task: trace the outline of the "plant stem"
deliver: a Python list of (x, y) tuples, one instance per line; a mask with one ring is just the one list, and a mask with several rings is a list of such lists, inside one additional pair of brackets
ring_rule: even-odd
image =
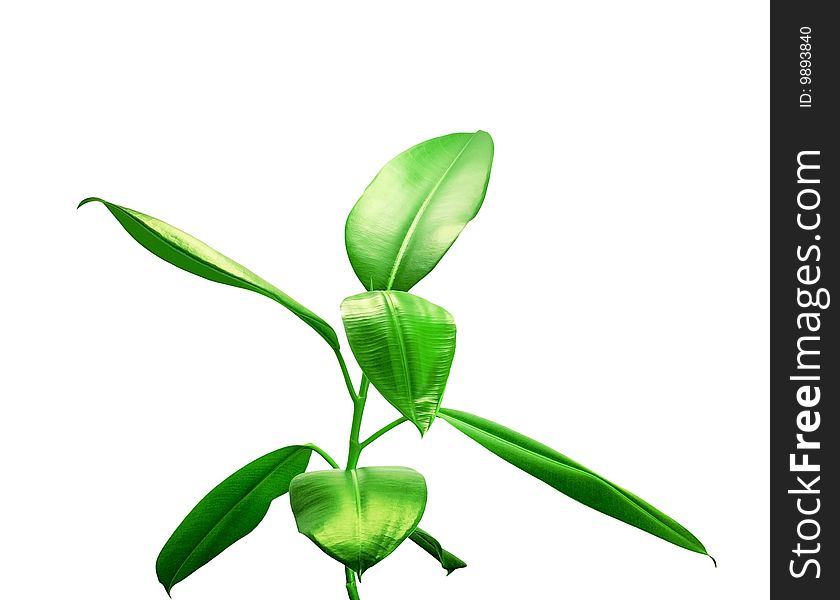
[(340, 350), (335, 350), (335, 353), (340, 366), (345, 383), (350, 396), (353, 402), (357, 403), (358, 397), (355, 391), (343, 356)]
[(362, 450), (362, 446), (359, 441), (359, 436), (364, 409), (369, 386), (369, 379), (363, 374), (358, 393), (354, 397), (354, 409), (348, 448), (347, 470), (355, 469)]
[(345, 567), (346, 586), (348, 594), (349, 600), (360, 600), (360, 599), (356, 585), (355, 574), (347, 567)]
[(407, 417), (402, 417), (390, 423), (379, 430), (366, 439), (365, 441), (361, 442), (361, 449), (363, 449), (380, 437), (392, 429), (398, 426), (403, 423), (408, 421)]
[(336, 461), (325, 451), (316, 445), (311, 443), (304, 445), (317, 453), (334, 469), (338, 469), (340, 468)]

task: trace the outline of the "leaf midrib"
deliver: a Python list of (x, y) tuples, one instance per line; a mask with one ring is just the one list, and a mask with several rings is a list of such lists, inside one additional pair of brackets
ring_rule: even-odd
[(452, 169), (458, 161), (478, 133), (473, 133), (446, 169), (429, 193), (428, 193), (408, 229), (399, 249), (386, 286), (386, 290), (390, 290), (412, 237), (425, 211), (431, 202), (433, 197), (446, 179)]
[(356, 514), (356, 534), (357, 540), (356, 544), (357, 556), (356, 562), (357, 572), (361, 572), (361, 560), (362, 538), (361, 525), (362, 521), (361, 492), (358, 477), (357, 469), (353, 469), (348, 472), (350, 472), (351, 480), (353, 485), (354, 503)]
[(405, 341), (402, 332), (401, 326), (397, 318), (396, 309), (394, 305), (389, 291), (383, 292), (388, 312), (388, 316), (397, 337), (400, 358), (402, 366), (402, 370), (405, 386), (408, 396), (408, 405), (410, 409), (412, 422), (416, 422), (417, 417), (414, 399), (414, 394), (409, 371), (408, 359), (406, 354)]

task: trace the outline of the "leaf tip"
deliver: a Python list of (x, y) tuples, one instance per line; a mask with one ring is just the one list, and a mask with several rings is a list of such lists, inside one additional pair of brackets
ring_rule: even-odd
[(90, 197), (81, 201), (77, 206), (77, 210), (86, 204), (87, 204), (91, 202), (99, 202), (104, 203), (104, 200), (101, 199), (96, 197)]
[(414, 423), (418, 430), (420, 434), (422, 440), (430, 428), (431, 424), (431, 420), (429, 423), (423, 424), (416, 422), (414, 422)]
[(446, 553), (451, 561), (448, 566), (444, 566), (447, 572), (446, 575), (447, 577), (457, 570), (468, 566), (465, 562), (455, 557), (448, 553)]
[(476, 131), (474, 135), (483, 138), (485, 138), (489, 143), (492, 147), (494, 143), (492, 136), (486, 131), (480, 129)]
[(709, 554), (706, 555), (713, 561), (713, 563), (715, 568), (717, 568), (717, 563), (715, 558)]

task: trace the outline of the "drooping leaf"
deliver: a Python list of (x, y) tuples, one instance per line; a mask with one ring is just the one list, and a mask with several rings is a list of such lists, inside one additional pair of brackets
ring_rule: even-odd
[(234, 473), (209, 492), (191, 511), (167, 541), (157, 558), (156, 569), (159, 580), (169, 594), (174, 585), (181, 581), (214, 558), (231, 545), (252, 531), (264, 517), (272, 501), (287, 492), (292, 478), (306, 470), (311, 454), (310, 447), (294, 445), (282, 448), (255, 460)]
[(389, 555), (409, 536), (419, 522), (425, 508), (427, 494), (425, 480), (419, 472), (403, 467), (364, 467), (360, 469), (319, 471), (301, 474), (292, 481), (290, 488), (290, 502), (300, 532), (308, 537), (323, 551), (361, 576), (368, 569)]
[(466, 567), (468, 565), (459, 558), (442, 548), (441, 544), (433, 537), (422, 529), (418, 528), (410, 535), (410, 539), (440, 562), (441, 566), (447, 571), (447, 576), (457, 569)]
[(405, 151), (386, 164), (369, 185), (348, 216), (345, 231), (345, 242), (351, 265), (364, 287), (369, 290), (408, 290), (432, 270), (455, 241), (464, 227), (477, 213), (484, 199), (491, 169), (494, 149), (491, 136), (482, 130), (474, 133), (456, 133), (425, 141)]
[(350, 347), (362, 370), (385, 399), (417, 426), (422, 436), (429, 428), (441, 401), (455, 351), (456, 326), (452, 317), (446, 310), (422, 298), (405, 292), (393, 291), (374, 291), (352, 296), (343, 301), (341, 307), (342, 317)]
[(184, 270), (212, 281), (256, 292), (281, 304), (313, 328), (336, 351), (339, 347), (337, 335), (331, 326), (314, 313), (259, 276), (190, 235), (160, 220), (129, 208), (119, 206), (97, 198), (89, 198), (80, 202), (79, 207), (91, 202), (100, 202), (105, 206), (129, 234), (141, 245), (160, 258)]
[(466, 435), (509, 463), (541, 480), (561, 492), (583, 504), (686, 549), (703, 554), (708, 554), (702, 543), (682, 525), (635, 495), (614, 484), (560, 453), (532, 439), (496, 423), (468, 413), (447, 408), (441, 408), (438, 415)]

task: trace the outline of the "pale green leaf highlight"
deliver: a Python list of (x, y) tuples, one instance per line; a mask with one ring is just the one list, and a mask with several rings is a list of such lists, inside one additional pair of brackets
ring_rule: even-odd
[(124, 207), (96, 198), (88, 198), (80, 203), (79, 207), (90, 202), (100, 202), (105, 206), (129, 234), (141, 245), (160, 258), (186, 271), (212, 281), (256, 292), (277, 302), (291, 311), (316, 331), (336, 352), (340, 347), (336, 333), (329, 324), (310, 310), (274, 286), (240, 264), (220, 253), (196, 238), (158, 219), (129, 208)]
[(456, 326), (453, 318), (445, 309), (411, 293), (396, 291), (374, 291), (346, 298), (341, 305), (342, 318), (350, 347), (364, 373), (382, 396), (416, 426), (422, 435), (429, 429), (439, 407), (449, 374), (455, 350)]
[(419, 522), (425, 508), (427, 494), (425, 480), (420, 473), (405, 467), (364, 467), (359, 469), (319, 471), (299, 475), (292, 482), (290, 488), (290, 501), (299, 531), (311, 539), (321, 550), (359, 575), (392, 553), (414, 530)]
[(403, 152), (386, 164), (369, 185), (348, 216), (345, 231), (345, 242), (351, 265), (362, 284), (369, 290), (408, 290), (432, 270), (455, 241), (467, 223), (474, 218), (483, 203), (491, 170), (494, 149), (492, 138), (484, 130), (473, 133), (456, 133), (425, 141)]
[(169, 594), (174, 585), (187, 577), (251, 531), (261, 522), (273, 500), (286, 493), (293, 478), (306, 470), (312, 451), (310, 447), (294, 445), (279, 449), (255, 460), (228, 477), (206, 495), (191, 511), (167, 541), (157, 558), (156, 569), (159, 580)]
[(489, 420), (457, 410), (441, 408), (438, 415), (459, 430), (504, 460), (541, 480), (562, 493), (592, 508), (686, 549), (703, 554), (708, 554), (702, 543), (685, 528), (673, 519), (635, 495), (614, 484), (560, 453), (532, 439)]

